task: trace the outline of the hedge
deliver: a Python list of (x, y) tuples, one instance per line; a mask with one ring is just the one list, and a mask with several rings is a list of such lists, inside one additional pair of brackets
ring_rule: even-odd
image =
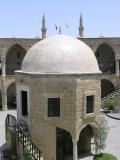
[(94, 159), (95, 160), (117, 160), (117, 159), (114, 155), (107, 153), (102, 153), (100, 154), (95, 156)]

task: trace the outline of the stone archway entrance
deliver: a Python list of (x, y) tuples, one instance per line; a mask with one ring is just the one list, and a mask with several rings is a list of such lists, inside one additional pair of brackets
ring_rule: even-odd
[(8, 51), (6, 57), (6, 74), (9, 75), (14, 75), (14, 71), (17, 70), (21, 69), (21, 65), (24, 57), (26, 53), (26, 52), (23, 47), (18, 44), (16, 44), (12, 46)]
[(16, 87), (14, 82), (13, 84), (8, 87), (7, 94), (7, 101), (8, 109), (16, 109)]
[(104, 43), (100, 45), (96, 51), (95, 54), (99, 65), (99, 69), (104, 73), (115, 73), (115, 55), (113, 50), (110, 46), (105, 43)]
[(106, 96), (115, 90), (114, 86), (109, 80), (103, 79), (101, 81), (101, 98), (105, 97)]
[(85, 128), (84, 127), (80, 133), (78, 143), (78, 158), (81, 158), (83, 156), (90, 155), (91, 153), (91, 149), (92, 143), (95, 143), (91, 141), (94, 139), (94, 135), (92, 127), (89, 125), (88, 124)]
[(69, 160), (67, 159), (73, 160), (71, 159), (73, 156), (73, 147), (72, 138), (69, 132), (65, 130), (60, 128), (56, 128), (56, 160)]

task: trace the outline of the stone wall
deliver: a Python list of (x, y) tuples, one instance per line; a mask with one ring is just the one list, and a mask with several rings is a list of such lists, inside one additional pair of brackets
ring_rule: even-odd
[[(20, 65), (18, 69), (17, 64), (19, 65), (18, 59), (16, 59), (17, 55), (17, 52), (19, 52), (19, 47), (26, 52), (27, 52), (30, 47), (31, 47), (36, 43), (43, 39), (35, 38), (18, 38), (12, 37), (14, 38), (0, 38), (0, 59), (2, 62), (1, 74), (0, 79), (1, 79), (2, 75), (4, 75), (5, 73), (5, 82), (4, 82), (8, 89), (9, 85), (9, 81), (7, 81), (11, 75), (6, 74), (6, 68), (6, 66), (9, 74), (13, 74), (13, 70), (19, 69), (21, 67), (21, 63), (22, 59), (20, 61)], [(103, 78), (111, 81), (115, 86), (115, 89), (120, 83), (119, 73), (120, 67), (119, 68), (120, 54), (120, 38), (118, 37), (112, 37), (114, 38), (108, 37), (101, 37), (97, 38), (83, 38), (79, 39), (81, 40), (87, 44), (93, 50), (94, 54), (98, 48), (101, 44), (106, 44), (111, 47), (114, 52), (115, 56), (116, 69), (116, 73), (114, 74), (105, 74), (101, 75), (101, 79), (103, 79)], [(13, 55), (12, 60), (13, 62), (11, 63), (8, 55), (11, 49), (15, 47), (15, 46), (19, 46), (16, 50), (14, 56), (11, 52), (12, 57)], [(2, 93), (3, 95), (3, 91), (6, 96), (7, 96), (6, 88), (4, 87), (0, 87)], [(5, 110), (7, 109), (6, 107), (8, 106), (2, 106), (3, 111), (5, 108)], [(5, 99), (1, 101), (6, 101), (7, 101), (7, 97), (6, 100)], [(7, 57), (7, 55), (8, 56), (8, 60)], [(8, 64), (10, 65), (7, 65)], [(14, 77), (13, 78), (14, 80)], [(2, 105), (2, 102), (1, 103)]]
[[(99, 118), (100, 102), (100, 79), (95, 79), (94, 81), (95, 76), (82, 76), (71, 75), (73, 76), (67, 75), (60, 76), (58, 75), (42, 75), (38, 76), (17, 74), (16, 78), (17, 82), (17, 85), (26, 86), (29, 88), (29, 101), (30, 113), (28, 118), (30, 118), (30, 130), (32, 137), (33, 141), (43, 153), (43, 157), (48, 160), (55, 160), (56, 154), (56, 127), (61, 128), (67, 131), (72, 135), (72, 139), (79, 139), (79, 135), (81, 131), (85, 126), (89, 124), (94, 126), (98, 128), (97, 123), (99, 123), (98, 116)], [(60, 117), (48, 117), (48, 98), (60, 98)], [(86, 96), (95, 94), (94, 101), (94, 113), (86, 115)], [(21, 114), (21, 111), (18, 112)], [(19, 102), (16, 103), (19, 104)]]

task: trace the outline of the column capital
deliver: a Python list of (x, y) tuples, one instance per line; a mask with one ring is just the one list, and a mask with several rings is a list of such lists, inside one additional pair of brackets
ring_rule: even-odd
[(77, 143), (79, 141), (76, 139), (72, 139), (73, 144), (74, 143)]
[(5, 57), (1, 57), (1, 62), (2, 64), (6, 62), (6, 58)]

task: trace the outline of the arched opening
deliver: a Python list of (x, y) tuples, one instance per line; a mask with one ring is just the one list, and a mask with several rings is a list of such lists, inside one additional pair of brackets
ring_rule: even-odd
[(16, 87), (14, 82), (13, 84), (8, 87), (7, 94), (7, 101), (8, 109), (16, 109)]
[(99, 69), (104, 73), (115, 73), (115, 55), (113, 50), (110, 46), (105, 43), (104, 43), (100, 45), (96, 51), (95, 54), (99, 65)]
[(91, 143), (94, 136), (93, 130), (91, 126), (89, 125), (88, 125), (84, 128), (83, 128), (79, 136), (78, 145), (78, 156), (79, 158), (84, 155), (86, 156), (87, 155), (91, 154), (91, 147), (92, 143)]
[(73, 149), (72, 138), (69, 132), (65, 130), (60, 128), (56, 128), (56, 160), (66, 160), (70, 158), (72, 158), (73, 153)]
[(109, 80), (103, 79), (101, 81), (101, 98), (105, 97), (106, 96), (115, 90), (114, 86)]
[(26, 52), (23, 48), (23, 47), (17, 44), (14, 45), (9, 49), (7, 54), (6, 57), (6, 74), (9, 75), (14, 75), (14, 71), (17, 70), (21, 69), (21, 65), (24, 57), (26, 53)]

